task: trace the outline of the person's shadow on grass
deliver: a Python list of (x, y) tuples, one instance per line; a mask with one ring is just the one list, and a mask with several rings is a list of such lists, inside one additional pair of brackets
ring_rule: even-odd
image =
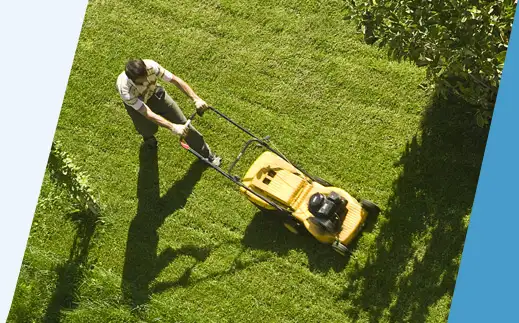
[(96, 228), (98, 224), (96, 217), (85, 211), (69, 213), (66, 217), (75, 223), (76, 231), (73, 244), (66, 262), (57, 266), (56, 271), (58, 276), (55, 288), (51, 299), (47, 307), (43, 322), (60, 322), (62, 318), (62, 311), (69, 311), (75, 309), (78, 305), (79, 301), (77, 294), (80, 286), (91, 264), (89, 260), (89, 251), (92, 246)]
[(176, 250), (169, 248), (157, 255), (158, 243), (158, 230), (162, 225), (167, 217), (176, 211), (184, 207), (189, 196), (207, 166), (197, 159), (183, 178), (175, 183), (164, 196), (160, 197), (158, 162), (157, 150), (142, 146), (140, 152), (140, 165), (137, 188), (138, 204), (137, 213), (130, 225), (127, 242), (125, 260), (122, 277), (122, 290), (125, 301), (135, 307), (146, 303), (154, 292), (160, 292), (163, 288), (156, 289), (152, 285), (160, 272), (180, 254), (189, 255), (195, 258), (199, 262), (204, 260), (208, 257), (210, 250), (193, 246), (186, 246)]

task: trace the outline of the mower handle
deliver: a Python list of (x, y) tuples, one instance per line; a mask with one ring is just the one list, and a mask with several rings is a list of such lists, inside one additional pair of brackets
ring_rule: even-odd
[[(282, 154), (274, 148), (270, 147), (269, 143), (270, 136), (261, 139), (256, 136), (244, 128), (216, 109), (209, 105), (207, 109), (213, 111), (221, 117), (252, 137), (245, 145), (236, 159), (231, 165), (227, 173), (218, 166), (212, 164), (207, 159), (202, 157), (199, 153), (194, 150), (184, 141), (184, 137), (180, 135), (180, 145), (187, 150), (202, 160), (223, 175), (250, 193), (258, 197), (265, 202), (274, 207), (278, 210), (284, 212), (290, 211), (250, 189), (241, 182), (237, 176), (231, 175), (231, 171), (242, 156), (247, 147), (255, 141), (258, 145), (266, 148), (293, 166), (305, 175), (314, 181), (316, 181), (316, 179), (301, 168), (291, 162)], [(189, 117), (187, 122), (192, 121), (196, 115), (202, 116), (204, 112), (196, 109)]]
[[(188, 118), (186, 123), (190, 122), (191, 121), (195, 118), (196, 115), (200, 116), (204, 115), (202, 114), (204, 113), (198, 110), (197, 110), (191, 114)], [(181, 134), (180, 139), (181, 144), (184, 138)]]
[[(254, 141), (260, 146), (262, 146), (268, 149), (273, 152), (287, 162), (291, 164), (297, 168), (306, 175), (311, 178), (313, 178), (304, 171), (298, 167), (294, 165), (282, 154), (276, 150), (270, 147), (269, 143), (270, 135), (264, 138), (260, 138), (251, 133), (251, 132), (235, 122), (231, 119), (213, 107), (208, 105), (208, 110), (211, 110), (230, 123), (253, 138), (248, 142), (238, 157), (229, 170), (230, 171), (241, 157), (242, 153), (250, 143)], [(188, 122), (194, 119), (196, 115), (203, 116), (205, 111), (196, 110), (188, 117)], [(183, 142), (184, 137), (180, 135), (180, 143), (185, 149), (189, 146)]]
[[(214, 112), (224, 119), (232, 124), (258, 141), (262, 142), (267, 141), (268, 141), (269, 137), (263, 138), (264, 139), (259, 138), (243, 127), (238, 124), (228, 117), (213, 107), (212, 106), (208, 106), (208, 110), (210, 110)], [(196, 110), (196, 111), (192, 113), (188, 119), (189, 120), (193, 120), (196, 115), (201, 116), (199, 117), (203, 116), (203, 115), (205, 111)]]
[[(183, 141), (183, 136), (180, 136), (180, 143), (183, 148), (187, 150), (219, 172), (221, 174), (250, 193), (254, 195), (262, 200), (279, 211), (284, 212), (290, 212), (293, 210), (288, 210), (283, 207), (252, 190), (246, 186), (235, 176), (233, 176), (229, 173), (227, 173), (218, 166), (214, 165), (205, 158), (203, 157), (197, 152), (191, 148), (188, 144)], [(202, 112), (196, 111), (190, 115), (187, 122), (191, 122), (197, 114), (200, 116), (204, 113)], [(210, 109), (214, 111), (213, 107), (209, 107)]]

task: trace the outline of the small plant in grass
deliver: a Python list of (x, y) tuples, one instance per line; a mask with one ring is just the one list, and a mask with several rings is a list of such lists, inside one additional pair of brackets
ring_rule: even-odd
[(48, 163), (48, 168), (52, 179), (61, 186), (65, 187), (72, 197), (78, 204), (81, 209), (88, 211), (95, 216), (99, 217), (101, 213), (101, 208), (97, 200), (94, 196), (93, 192), (88, 183), (88, 177), (73, 161), (69, 154), (63, 150), (61, 143), (58, 141), (53, 141)]

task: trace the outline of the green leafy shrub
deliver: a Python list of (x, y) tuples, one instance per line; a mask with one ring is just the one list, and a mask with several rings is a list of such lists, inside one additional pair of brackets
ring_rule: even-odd
[(52, 179), (58, 184), (64, 187), (78, 204), (81, 209), (88, 211), (97, 217), (100, 217), (101, 209), (97, 200), (94, 196), (93, 192), (88, 183), (88, 178), (81, 170), (79, 166), (75, 165), (72, 159), (67, 152), (64, 151), (60, 142), (53, 141), (48, 162), (48, 168)]
[(347, 18), (353, 20), (363, 32), (367, 42), (388, 49), (391, 57), (397, 59), (407, 59), (427, 68), (427, 86), (435, 90), (437, 94), (444, 96), (450, 91), (467, 103), (475, 108), (476, 120), (481, 127), (487, 124), (492, 114), (508, 45), (515, 11), (514, 0), (451, 0), (443, 1), (421, 0), (347, 0)]

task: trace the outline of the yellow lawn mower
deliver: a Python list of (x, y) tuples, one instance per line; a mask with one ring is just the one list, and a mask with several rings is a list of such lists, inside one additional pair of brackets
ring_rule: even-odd
[[(240, 186), (240, 192), (261, 210), (274, 211), (279, 211), (283, 219), (284, 226), (293, 233), (297, 234), (307, 232), (322, 243), (331, 245), (334, 250), (343, 255), (349, 251), (347, 247), (358, 234), (364, 225), (368, 216), (377, 216), (381, 209), (373, 202), (366, 200), (358, 201), (347, 192), (317, 177), (310, 175), (305, 171), (291, 162), (282, 154), (270, 146), (268, 137), (260, 139), (213, 107), (208, 108), (252, 137), (243, 147), (241, 151), (229, 168), (227, 172), (210, 162), (195, 151), (181, 138), (181, 146), (189, 151), (235, 183)], [(242, 178), (231, 173), (233, 169), (248, 147), (254, 143), (267, 149), (254, 162)], [(190, 116), (189, 120), (194, 119), (196, 112)]]

